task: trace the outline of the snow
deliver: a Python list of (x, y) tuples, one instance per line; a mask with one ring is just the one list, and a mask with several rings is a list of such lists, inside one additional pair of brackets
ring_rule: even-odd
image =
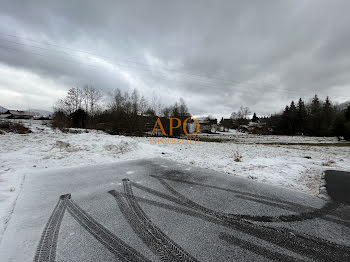
[(1, 106), (0, 107), (0, 113), (4, 113), (8, 111), (9, 110)]
[[(222, 143), (200, 141), (199, 144), (170, 144), (160, 145), (150, 144), (150, 138), (136, 137), (114, 136), (98, 131), (73, 130), (67, 133), (52, 129), (44, 125), (45, 121), (28, 120), (24, 122), (34, 133), (24, 135), (14, 134), (0, 134), (0, 240), (26, 176), (37, 170), (52, 169), (108, 163), (119, 161), (160, 157), (199, 167), (220, 171), (233, 176), (240, 176), (257, 181), (285, 187), (314, 195), (318, 194), (322, 171), (329, 169), (350, 170), (350, 147), (286, 145), (257, 144), (256, 142), (280, 142), (295, 143), (299, 142), (316, 143), (336, 143), (336, 138), (285, 137), (277, 136), (260, 136), (250, 135), (233, 131), (223, 134), (211, 135), (211, 137), (224, 137), (230, 140)], [(242, 162), (234, 162), (234, 155), (237, 151), (242, 157)], [(129, 170), (126, 174), (131, 174), (134, 170)]]
[(217, 134), (199, 134), (199, 137), (207, 138), (212, 138), (226, 140), (230, 140), (237, 143), (245, 143), (243, 144), (252, 143), (315, 143), (313, 144), (320, 143), (337, 143), (338, 139), (335, 137), (320, 137), (298, 136), (289, 136), (267, 135), (259, 135), (251, 134), (240, 132), (236, 130), (231, 130), (228, 132), (217, 132)]
[[(201, 142), (197, 145), (162, 145), (161, 147), (171, 148), (174, 152), (162, 156), (169, 159), (173, 159), (188, 164), (215, 170), (223, 172), (232, 175), (242, 176), (251, 179), (300, 191), (315, 195), (318, 195), (319, 183), (322, 172), (326, 169), (350, 170), (350, 147), (345, 147), (341, 148), (337, 147), (295, 146), (278, 146), (254, 144), (238, 144), (230, 142), (226, 143), (209, 143)], [(242, 157), (242, 162), (234, 162), (234, 156), (235, 152), (239, 152)]]
[(31, 113), (36, 116), (42, 116), (46, 117), (52, 115), (53, 113), (49, 111), (45, 110), (37, 109), (30, 109), (26, 110), (26, 111)]

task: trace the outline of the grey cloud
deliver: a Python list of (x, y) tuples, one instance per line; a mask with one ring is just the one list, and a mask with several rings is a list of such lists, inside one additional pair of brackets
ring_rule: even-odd
[[(183, 96), (193, 114), (228, 115), (242, 105), (248, 106), (259, 114), (269, 114), (278, 111), (292, 99), (296, 100), (300, 96), (307, 98), (318, 92), (322, 97), (327, 95), (343, 101), (350, 99), (350, 56), (349, 17), (347, 13), (350, 6), (348, 1), (182, 1), (23, 1), (2, 0), (0, 14), (0, 33), (15, 35), (70, 48), (62, 50), (68, 54), (58, 53), (56, 47), (43, 45), (46, 50), (28, 46), (39, 44), (25, 41), (21, 46), (3, 40), (24, 41), (0, 34), (0, 62), (14, 68), (20, 68), (36, 74), (44, 79), (51, 79), (66, 89), (72, 86), (92, 83), (106, 93), (118, 87), (124, 90), (137, 88), (146, 96), (157, 94), (165, 105)], [(126, 60), (119, 70), (109, 70), (100, 65), (90, 67), (86, 58), (77, 58), (76, 53), (69, 49), (85, 50), (100, 56), (107, 56), (116, 63)], [(136, 80), (131, 82), (123, 77), (123, 72), (129, 72)], [(5, 48), (16, 48), (22, 51), (10, 51)], [(168, 66), (175, 70), (165, 70)], [(152, 60), (157, 65), (152, 67)], [(40, 53), (41, 57), (32, 53)]]

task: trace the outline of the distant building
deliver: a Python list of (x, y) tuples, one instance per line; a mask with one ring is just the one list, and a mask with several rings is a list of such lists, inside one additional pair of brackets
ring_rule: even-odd
[[(195, 118), (197, 119), (200, 126), (199, 132), (204, 133), (215, 133), (217, 130), (217, 120), (216, 118), (206, 117), (198, 117), (200, 118)], [(188, 129), (190, 133), (193, 133), (195, 131), (196, 127), (196, 122), (194, 121), (192, 122), (188, 121), (187, 126)]]
[(24, 111), (13, 110), (9, 110), (3, 114), (4, 118), (11, 119), (33, 119), (34, 117), (34, 115), (32, 113)]
[(234, 129), (234, 124), (232, 119), (230, 118), (226, 119), (222, 119), (220, 122), (219, 127), (218, 125), (218, 130), (224, 132), (228, 132), (230, 128), (231, 129)]
[(254, 122), (249, 122), (249, 124), (247, 125), (240, 125), (238, 129), (241, 132), (247, 132), (251, 134), (259, 134), (264, 135), (271, 134), (271, 131), (273, 130), (269, 130), (266, 126), (266, 123)]

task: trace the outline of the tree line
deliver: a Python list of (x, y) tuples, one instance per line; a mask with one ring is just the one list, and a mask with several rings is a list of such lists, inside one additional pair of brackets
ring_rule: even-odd
[[(53, 123), (53, 127), (60, 128), (89, 128), (103, 130), (112, 134), (137, 135), (142, 135), (152, 130), (159, 116), (165, 130), (169, 130), (169, 117), (178, 117), (181, 121), (190, 116), (186, 103), (182, 98), (177, 102), (170, 106), (163, 106), (159, 99), (155, 96), (149, 101), (135, 89), (131, 92), (123, 92), (118, 88), (111, 94), (107, 97), (108, 103), (102, 106), (101, 102), (102, 96), (100, 92), (95, 88), (91, 86), (86, 86), (82, 88), (71, 88), (68, 92), (65, 98), (59, 100), (54, 107)], [(182, 134), (181, 129), (175, 130), (174, 136), (178, 136)]]
[(268, 127), (272, 129), (275, 134), (292, 135), (326, 136), (334, 136), (343, 137), (346, 139), (350, 139), (350, 105), (345, 109), (339, 108), (339, 106), (333, 104), (328, 97), (323, 102), (316, 94), (309, 103), (306, 103), (300, 98), (296, 104), (293, 100), (289, 105), (287, 105), (282, 113), (274, 115), (265, 119)]
[[(102, 95), (97, 89), (92, 86), (85, 86), (81, 88), (71, 88), (65, 97), (57, 102), (54, 108), (53, 127), (62, 128), (90, 128), (103, 130), (113, 134), (125, 134), (142, 135), (152, 130), (159, 117), (167, 134), (170, 128), (169, 117), (175, 117), (181, 120), (181, 124), (187, 118), (191, 116), (185, 102), (182, 98), (177, 102), (170, 106), (164, 106), (157, 97), (153, 96), (151, 100), (148, 100), (135, 89), (131, 92), (122, 92), (119, 88), (107, 97), (108, 103), (102, 105)], [(291, 101), (281, 113), (265, 117), (258, 118), (254, 112), (253, 119), (248, 119), (251, 112), (248, 107), (242, 107), (231, 115), (231, 122), (221, 120), (220, 124), (228, 124), (228, 128), (238, 128), (243, 125), (247, 125), (250, 121), (264, 123), (261, 130), (262, 134), (297, 135), (320, 136), (332, 136), (343, 137), (350, 141), (350, 105), (344, 109), (332, 103), (328, 96), (323, 102), (316, 94), (311, 101), (307, 103), (300, 98), (298, 102)], [(182, 128), (174, 129), (173, 136), (179, 136), (183, 134)]]

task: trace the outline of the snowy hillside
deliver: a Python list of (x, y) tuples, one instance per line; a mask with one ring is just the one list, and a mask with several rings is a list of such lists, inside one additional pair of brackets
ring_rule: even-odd
[(35, 109), (27, 109), (29, 110), (25, 110), (32, 113), (33, 115), (38, 116), (47, 116), (45, 117), (52, 115), (53, 113), (49, 111), (45, 110)]
[(9, 110), (1, 106), (0, 107), (0, 113), (4, 113), (5, 112)]

